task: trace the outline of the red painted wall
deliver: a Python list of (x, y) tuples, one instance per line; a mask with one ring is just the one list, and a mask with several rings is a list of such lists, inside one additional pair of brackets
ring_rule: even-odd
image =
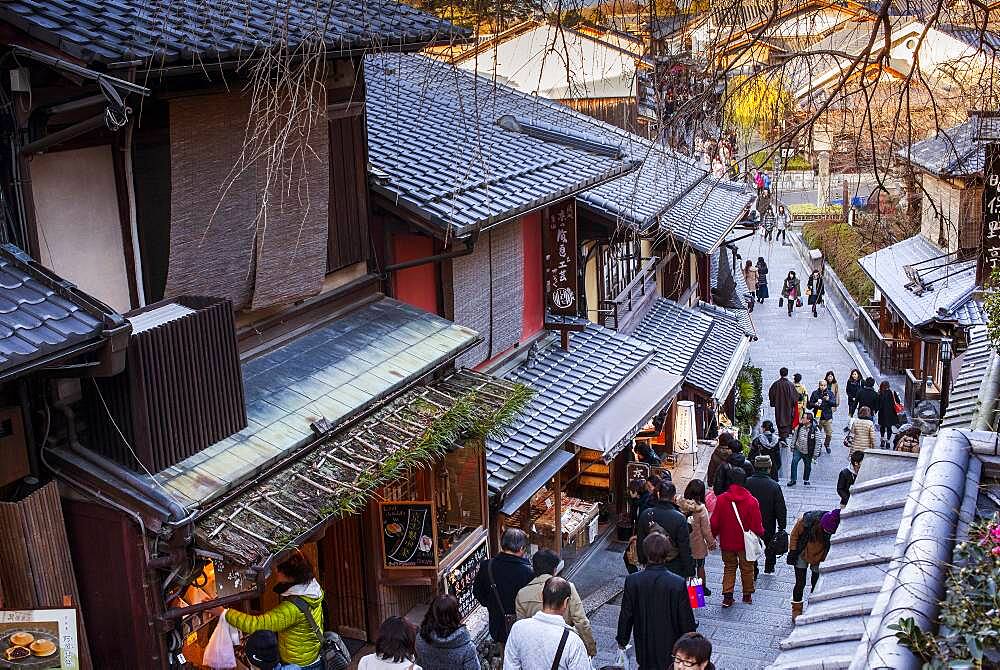
[[(439, 314), (438, 297), (438, 272), (436, 262), (422, 265), (394, 272), (392, 279), (393, 298), (434, 314)], [(392, 240), (393, 264), (430, 256), (434, 254), (434, 241), (430, 237), (412, 234), (395, 234)]]
[(522, 323), (522, 341), (528, 338), (542, 329), (544, 314), (543, 281), (542, 272), (542, 256), (541, 213), (537, 212), (522, 216), (524, 300)]

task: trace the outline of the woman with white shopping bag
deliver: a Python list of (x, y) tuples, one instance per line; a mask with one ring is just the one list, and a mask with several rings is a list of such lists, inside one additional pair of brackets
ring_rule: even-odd
[(710, 523), (713, 535), (719, 539), (724, 568), (722, 588), (723, 594), (722, 607), (731, 607), (734, 603), (734, 593), (737, 569), (741, 575), (743, 603), (752, 604), (752, 595), (755, 589), (754, 570), (755, 561), (763, 555), (763, 543), (761, 539), (764, 533), (759, 503), (745, 487), (745, 472), (734, 467), (727, 491), (718, 498)]
[(283, 598), (276, 607), (260, 615), (251, 615), (232, 609), (226, 611), (225, 620), (235, 628), (245, 633), (251, 633), (261, 630), (271, 630), (277, 634), (280, 658), (283, 663), (299, 665), (304, 670), (322, 670), (323, 662), (320, 656), (322, 637), (315, 632), (323, 630), (323, 615), (322, 610), (323, 592), (314, 575), (313, 568), (301, 553), (297, 552), (276, 567), (277, 583), (273, 590)]

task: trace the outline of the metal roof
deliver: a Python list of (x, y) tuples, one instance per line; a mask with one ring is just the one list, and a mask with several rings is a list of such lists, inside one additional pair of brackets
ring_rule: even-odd
[(653, 349), (636, 339), (591, 323), (586, 323), (582, 331), (570, 333), (570, 351), (565, 351), (550, 337), (544, 350), (529, 355), (525, 363), (509, 373), (506, 378), (523, 383), (536, 392), (533, 398), (507, 431), (505, 440), (487, 440), (488, 485), (491, 493), (502, 492), (515, 485), (554, 450), (559, 449), (581, 424), (593, 414), (653, 357)]
[[(877, 287), (912, 328), (935, 321), (956, 322), (964, 327), (986, 324), (986, 317), (981, 304), (972, 296), (976, 285), (976, 260), (955, 261), (945, 257), (945, 252), (919, 234), (860, 258), (859, 263)], [(912, 282), (904, 269), (912, 265), (928, 288), (920, 294), (907, 286)]]
[(982, 173), (985, 157), (984, 144), (975, 139), (980, 120), (973, 118), (950, 129), (942, 129), (934, 137), (916, 142), (898, 151), (897, 155), (927, 172), (940, 176), (967, 177)]
[(243, 371), (248, 427), (156, 475), (159, 482), (187, 504), (195, 504), (221, 492), (284, 455), (311, 442), (316, 437), (310, 425), (324, 418), (332, 427), (359, 415), (375, 402), (382, 399), (461, 353), (480, 339), (476, 332), (387, 297), (364, 305), (244, 364)]
[[(519, 391), (516, 384), (470, 371), (461, 371), (401, 395), (360, 422), (332, 433), (310, 452), (270, 472), (198, 520), (195, 533), (200, 544), (244, 566), (264, 565), (271, 556), (297, 545), (324, 524), (374, 497), (380, 487), (393, 481), (411, 466), (462, 443), (477, 421), (494, 424), (515, 408)], [(430, 447), (423, 442), (431, 429), (443, 431), (439, 440)], [(471, 400), (473, 416), (463, 417), (462, 403)], [(395, 471), (387, 463), (395, 463)]]
[(37, 363), (86, 342), (101, 339), (106, 324), (111, 327), (125, 325), (125, 319), (108, 308), (101, 310), (98, 303), (77, 291), (72, 284), (56, 276), (13, 245), (2, 245), (0, 249), (0, 377), (10, 376), (24, 370), (33, 363)]
[(997, 355), (991, 347), (986, 327), (972, 328), (969, 334), (970, 343), (968, 349), (963, 353), (960, 371), (957, 375), (948, 398), (946, 414), (941, 423), (940, 428), (955, 428), (970, 429), (975, 416), (980, 407), (981, 388), (985, 381), (986, 374)]
[(480, 227), (496, 223), (572, 195), (635, 168), (639, 163), (623, 150), (621, 138), (592, 132), (595, 128), (580, 122), (567, 107), (557, 114), (538, 99), (426, 57), (400, 54), (383, 54), (366, 58), (367, 114), (370, 165), (384, 176), (373, 183), (373, 190), (433, 223), (439, 230), (463, 236)]
[(322, 37), (327, 55), (366, 49), (387, 49), (464, 38), (469, 32), (406, 4), (389, 0), (350, 0), (276, 3), (263, 0), (245, 0), (146, 2), (139, 0), (17, 0), (0, 2), (0, 17), (34, 37), (86, 62), (110, 62), (143, 59), (156, 66), (183, 60), (205, 62), (251, 57), (255, 51), (285, 44), (293, 48), (306, 41)]
[(707, 392), (713, 397), (721, 400), (728, 396), (738, 373), (746, 361), (750, 338), (738, 313), (741, 310), (731, 310), (701, 302), (696, 309), (713, 320), (713, 325), (692, 364), (686, 378), (689, 383)]

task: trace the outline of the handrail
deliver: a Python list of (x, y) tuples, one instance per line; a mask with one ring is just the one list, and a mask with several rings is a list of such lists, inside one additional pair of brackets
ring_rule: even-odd
[(651, 276), (655, 276), (661, 258), (654, 256), (645, 259), (644, 265), (636, 275), (619, 293), (616, 297), (603, 302), (608, 302), (620, 304), (630, 300), (632, 290), (638, 286), (642, 289), (641, 294), (644, 295), (645, 285)]

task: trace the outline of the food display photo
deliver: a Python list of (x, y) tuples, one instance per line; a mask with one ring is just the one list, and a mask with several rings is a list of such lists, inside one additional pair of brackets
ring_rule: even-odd
[(59, 622), (31, 621), (33, 622), (0, 622), (0, 668), (41, 670), (39, 669), (61, 668), (61, 658), (59, 654)]

